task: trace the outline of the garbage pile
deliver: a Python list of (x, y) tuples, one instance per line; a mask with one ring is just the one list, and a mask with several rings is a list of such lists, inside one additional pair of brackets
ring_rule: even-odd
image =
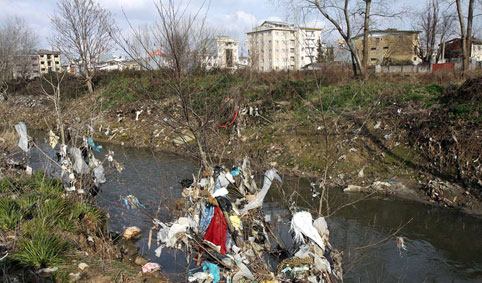
[[(53, 150), (55, 150), (55, 154), (52, 156), (42, 151), (32, 140), (28, 135), (26, 126), (22, 121), (14, 126), (19, 136), (19, 140), (18, 145), (25, 153), (29, 153), (32, 144), (51, 161), (60, 168), (60, 176), (66, 192), (76, 192), (80, 194), (90, 193), (94, 195), (99, 185), (106, 182), (103, 165), (103, 161), (99, 160), (94, 156), (94, 151), (99, 153), (103, 146), (96, 146), (91, 136), (83, 137), (80, 147), (74, 146), (70, 133), (67, 136), (67, 144), (59, 144), (60, 138), (51, 129), (48, 138), (48, 143)], [(106, 156), (106, 160), (120, 172), (123, 168), (113, 157), (114, 152), (110, 151)]]
[(263, 187), (258, 190), (248, 159), (244, 159), (242, 167), (235, 167), (230, 170), (220, 167), (204, 170), (203, 174), (190, 180), (183, 180), (182, 199), (176, 202), (176, 207), (179, 217), (170, 223), (164, 223), (154, 218), (153, 223), (158, 230), (157, 237), (158, 247), (155, 252), (159, 258), (165, 248), (184, 250), (187, 263), (194, 261), (197, 267), (189, 271), (188, 282), (217, 282), (221, 280), (228, 282), (292, 282), (298, 280), (306, 282), (342, 282), (341, 255), (333, 250), (329, 242), (329, 230), (324, 218), (320, 217), (313, 221), (311, 213), (305, 211), (293, 212), (290, 231), (294, 239), (296, 249), (290, 253), (284, 248), (284, 258), (279, 258), (277, 266), (271, 264), (276, 261), (269, 259), (282, 245), (271, 224), (270, 215), (265, 215), (261, 209), (264, 200), (273, 182), (283, 182), (275, 169), (267, 170), (264, 175)]

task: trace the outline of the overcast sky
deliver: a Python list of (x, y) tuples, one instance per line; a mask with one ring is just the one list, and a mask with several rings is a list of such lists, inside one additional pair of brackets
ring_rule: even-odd
[[(287, 20), (289, 13), (285, 7), (280, 7), (277, 0), (212, 0), (207, 15), (209, 24), (224, 34), (241, 40), (245, 40), (245, 33), (266, 20)], [(24, 18), (41, 40), (40, 45), (44, 48), (51, 48), (47, 39), (50, 34), (50, 16), (54, 13), (56, 6), (56, 0), (0, 0), (0, 22), (11, 16), (18, 16)], [(156, 14), (154, 2), (160, 0), (97, 0), (103, 7), (111, 11), (116, 21), (123, 29), (128, 29), (122, 12), (122, 8), (126, 13), (128, 18), (134, 25), (152, 22), (156, 19)], [(395, 7), (409, 6), (416, 10), (426, 0), (385, 0)], [(392, 27), (397, 28), (413, 28), (409, 20), (390, 20), (380, 23), (380, 28)], [(318, 17), (312, 17), (307, 24), (324, 28), (324, 22)], [(191, 0), (193, 9), (200, 6), (203, 0)], [(188, 0), (175, 0), (186, 4)], [(329, 38), (327, 34), (324, 38)]]

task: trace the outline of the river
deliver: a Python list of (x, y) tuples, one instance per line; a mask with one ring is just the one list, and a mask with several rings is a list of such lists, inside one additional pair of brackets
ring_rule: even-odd
[[(434, 207), (420, 203), (392, 197), (372, 197), (336, 211), (328, 220), (331, 244), (344, 253), (345, 282), (482, 282), (482, 219), (453, 211)], [(148, 232), (152, 224), (151, 219), (139, 210), (127, 210), (120, 197), (133, 194), (146, 206), (148, 213), (154, 215), (160, 202), (162, 209), (159, 217), (161, 221), (167, 221), (171, 219), (167, 208), (173, 207), (173, 201), (181, 197), (180, 180), (191, 177), (197, 169), (196, 163), (173, 155), (153, 152), (147, 149), (130, 148), (114, 145), (104, 144), (104, 148), (97, 158), (104, 158), (107, 149), (114, 151), (116, 159), (125, 165), (125, 170), (121, 173), (108, 169), (106, 174), (108, 181), (102, 186), (96, 202), (110, 214), (110, 229), (121, 232), (125, 227), (136, 225), (142, 229), (142, 238), (136, 243), (140, 248), (139, 253), (160, 264), (173, 280), (187, 268), (184, 253), (164, 250), (160, 258), (155, 257), (154, 251), (156, 244), (154, 239), (150, 251), (147, 247)], [(285, 217), (288, 213), (281, 202), (284, 198), (279, 187), (273, 186), (265, 201), (264, 212), (272, 215), (272, 221), (282, 221), (280, 227), (283, 241), (289, 246), (291, 245), (288, 229), (289, 219)], [(301, 178), (286, 177), (282, 187), (285, 192), (296, 190), (310, 201), (309, 182)], [(355, 194), (344, 194), (340, 190), (330, 192), (333, 210), (343, 204), (349, 203), (364, 196)], [(31, 163), (35, 170), (47, 170), (51, 167), (37, 151), (33, 150), (31, 156)], [(398, 235), (405, 238), (406, 251), (399, 251), (393, 238), (387, 241), (382, 241), (391, 235), (401, 225), (405, 225)], [(46, 144), (41, 145), (48, 154), (53, 154)]]

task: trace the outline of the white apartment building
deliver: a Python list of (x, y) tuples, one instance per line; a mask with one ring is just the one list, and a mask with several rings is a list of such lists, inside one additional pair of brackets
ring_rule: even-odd
[(225, 36), (218, 36), (213, 40), (213, 44), (209, 47), (208, 54), (205, 59), (205, 65), (207, 69), (216, 68), (220, 68), (235, 69), (238, 63), (239, 49), (239, 41)]
[(316, 62), (318, 51), (318, 45), (321, 40), (321, 29), (317, 28), (299, 27), (282, 22), (266, 21), (259, 26), (247, 33), (247, 39), (248, 53), (252, 67), (260, 71), (285, 70), (299, 70), (305, 65)]

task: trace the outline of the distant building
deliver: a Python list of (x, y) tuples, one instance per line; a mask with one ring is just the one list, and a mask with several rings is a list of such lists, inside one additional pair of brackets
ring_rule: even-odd
[(239, 45), (239, 41), (225, 36), (219, 36), (212, 40), (211, 45), (209, 46), (203, 63), (207, 69), (216, 68), (229, 69), (233, 69), (237, 68), (238, 62)]
[(316, 62), (318, 53), (317, 45), (321, 37), (321, 29), (305, 27), (297, 27), (287, 23), (271, 21), (267, 21), (247, 33), (248, 54), (251, 66), (255, 69), (261, 71), (284, 70), (299, 70), (304, 66), (311, 63)]
[[(442, 56), (446, 59), (451, 62), (461, 62), (463, 58), (462, 43), (461, 38), (455, 38), (444, 43), (439, 48), (442, 52)], [(471, 60), (476, 61), (482, 61), (482, 40), (480, 40), (473, 38), (471, 42), (470, 56)]]
[(41, 74), (45, 74), (49, 72), (50, 71), (54, 71), (56, 72), (61, 71), (60, 52), (60, 51), (39, 50), (37, 53), (39, 58), (39, 64), (40, 72)]
[(21, 78), (32, 79), (38, 77), (43, 74), (47, 74), (49, 71), (60, 72), (62, 68), (60, 61), (60, 57), (61, 53), (59, 51), (39, 50), (29, 55), (20, 55), (14, 57), (15, 61), (13, 72), (13, 78)]
[(96, 66), (96, 70), (97, 69), (101, 71), (111, 71), (116, 70), (120, 71), (125, 70), (140, 70), (140, 66), (136, 61), (132, 60), (128, 60), (124, 57), (116, 55), (105, 55), (100, 58), (99, 62)]
[[(410, 64), (415, 65), (421, 63), (421, 59), (418, 52), (420, 47), (419, 40), (420, 31), (408, 30), (387, 29), (385, 30), (373, 30), (369, 31), (368, 44), (368, 65), (406, 65)], [(363, 35), (359, 35), (352, 38), (355, 48), (360, 60), (363, 60)]]

